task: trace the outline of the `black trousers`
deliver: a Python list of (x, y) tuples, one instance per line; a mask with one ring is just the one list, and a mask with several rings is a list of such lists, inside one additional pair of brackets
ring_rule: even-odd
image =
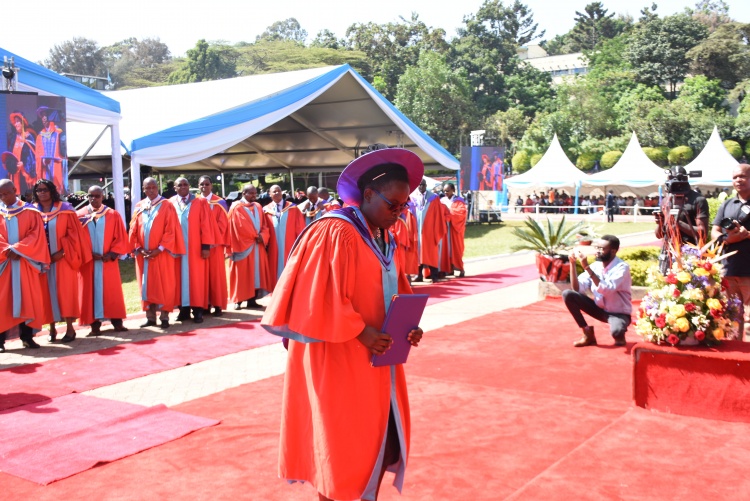
[(631, 315), (618, 313), (611, 313), (607, 312), (601, 308), (589, 297), (577, 291), (571, 290), (565, 290), (563, 293), (563, 299), (565, 304), (579, 327), (583, 328), (588, 326), (582, 314), (585, 313), (597, 320), (608, 323), (610, 327), (610, 332), (613, 337), (618, 338), (624, 336), (631, 321)]

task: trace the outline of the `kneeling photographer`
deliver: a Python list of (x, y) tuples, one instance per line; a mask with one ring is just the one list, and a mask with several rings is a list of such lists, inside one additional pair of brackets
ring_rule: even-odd
[(724, 201), (718, 210), (717, 215), (713, 223), (712, 234), (713, 238), (723, 237), (725, 242), (724, 253), (736, 251), (733, 255), (727, 257), (724, 261), (724, 276), (727, 282), (727, 286), (729, 294), (737, 294), (744, 306), (744, 316), (743, 321), (746, 337), (750, 321), (749, 309), (750, 299), (750, 164), (740, 164), (734, 170), (732, 175), (733, 183), (737, 195)]
[(674, 237), (674, 233), (678, 231), (681, 243), (687, 243), (698, 244), (701, 240), (705, 240), (708, 234), (709, 209), (707, 200), (701, 194), (690, 187), (686, 170), (682, 167), (673, 167), (668, 173), (668, 179), (665, 184), (668, 194), (659, 210), (653, 211), (657, 226), (655, 233), (656, 237), (664, 240), (661, 253), (659, 258), (660, 270), (663, 274), (667, 273), (672, 263), (672, 257), (668, 251), (670, 242)]

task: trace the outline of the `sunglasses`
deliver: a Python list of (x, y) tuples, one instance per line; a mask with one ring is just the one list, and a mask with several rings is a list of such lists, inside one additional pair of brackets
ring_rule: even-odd
[(383, 195), (378, 191), (372, 188), (370, 189), (375, 193), (388, 205), (388, 209), (392, 212), (398, 212), (400, 213), (408, 208), (408, 202), (402, 204), (398, 204), (391, 201)]

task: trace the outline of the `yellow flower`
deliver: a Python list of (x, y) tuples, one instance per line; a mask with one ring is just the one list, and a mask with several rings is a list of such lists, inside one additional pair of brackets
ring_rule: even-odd
[(710, 274), (710, 272), (701, 267), (697, 267), (693, 272), (696, 276), (709, 276)]
[(721, 328), (717, 328), (713, 330), (712, 333), (715, 339), (720, 340), (724, 338), (724, 332)]
[(706, 305), (712, 310), (721, 310), (722, 308), (721, 304), (719, 300), (715, 298), (708, 298), (710, 299), (706, 300)]
[(690, 325), (688, 320), (684, 317), (680, 317), (675, 320), (674, 325), (675, 329), (679, 330), (681, 332), (686, 332), (690, 329)]
[(669, 312), (670, 314), (675, 317), (684, 317), (686, 313), (686, 311), (684, 305), (680, 304), (675, 304), (671, 306), (670, 305)]
[(677, 273), (676, 277), (678, 281), (684, 283), (688, 283), (690, 282), (692, 277), (690, 273), (685, 271), (680, 271), (682, 272)]

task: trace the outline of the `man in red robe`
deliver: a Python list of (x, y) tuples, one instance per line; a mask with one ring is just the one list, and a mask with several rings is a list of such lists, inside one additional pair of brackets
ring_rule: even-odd
[(227, 274), (225, 260), (225, 254), (229, 251), (230, 242), (228, 212), (228, 206), (226, 201), (212, 192), (212, 182), (210, 176), (204, 175), (199, 180), (199, 187), (201, 195), (208, 203), (215, 241), (211, 246), (208, 262), (209, 274), (208, 298), (209, 308), (214, 307), (213, 316), (221, 316), (226, 308), (228, 299)]
[(258, 308), (257, 299), (263, 297), (273, 290), (276, 280), (269, 263), (267, 248), (274, 237), (273, 228), (260, 205), (256, 202), (257, 196), (257, 189), (252, 185), (246, 185), (243, 190), (242, 198), (233, 204), (229, 212), (231, 245), (230, 268), (230, 296), (235, 305), (235, 309), (241, 309), (243, 300), (247, 302), (247, 308)]
[(40, 348), (34, 340), (32, 329), (42, 329), (44, 318), (44, 305), (39, 299), (42, 295), (42, 285), (40, 274), (43, 268), (49, 265), (50, 257), (44, 234), (44, 226), (41, 216), (37, 210), (19, 200), (16, 195), (16, 188), (10, 180), (0, 180), (0, 240), (0, 352), (4, 352), (7, 332), (10, 328), (20, 324), (20, 337), (25, 348)]
[(215, 242), (210, 209), (207, 201), (203, 197), (198, 198), (190, 193), (190, 185), (186, 178), (180, 177), (175, 182), (176, 195), (170, 199), (178, 217), (186, 250), (185, 254), (177, 257), (176, 278), (176, 302), (180, 310), (177, 320), (183, 322), (190, 319), (190, 313), (192, 309), (194, 323), (203, 323), (203, 311), (208, 308), (209, 266), (208, 263), (211, 247)]
[[(403, 364), (373, 368), (370, 363), (372, 354), (382, 354), (390, 345), (390, 335), (379, 332), (394, 293), (411, 294), (408, 281), (395, 262), (395, 242), (388, 230), (397, 220), (412, 190), (421, 179), (423, 168), (418, 156), (407, 150), (394, 148), (365, 153), (349, 165), (339, 180), (338, 191), (347, 207), (327, 214), (309, 226), (299, 238), (261, 323), (267, 331), (288, 338), (289, 352), (284, 386), (279, 464), (279, 476), (284, 479), (310, 482), (317, 490), (319, 499), (376, 499), (385, 470), (395, 473), (394, 484), (399, 490), (403, 484), (410, 444), (410, 412)], [(408, 338), (412, 345), (417, 345), (423, 333), (418, 328), (411, 331)]]
[(419, 272), (415, 282), (423, 282), (423, 268), (428, 267), (433, 281), (437, 281), (439, 260), (438, 245), (447, 230), (443, 209), (436, 194), (427, 192), (426, 182), (423, 178), (418, 187), (418, 192), (411, 197), (415, 208), (415, 215), (417, 222), (419, 265)]
[(450, 222), (449, 226), (450, 232), (450, 257), (453, 270), (459, 272), (459, 278), (465, 275), (463, 259), (464, 249), (464, 238), (467, 215), (467, 207), (463, 198), (457, 195), (453, 183), (445, 183), (444, 190), (445, 197), (441, 200), (445, 206), (449, 208), (449, 214)]
[(141, 327), (156, 326), (156, 312), (160, 310), (160, 326), (163, 330), (169, 327), (169, 313), (176, 305), (175, 282), (175, 257), (186, 253), (180, 224), (173, 206), (169, 201), (159, 195), (157, 182), (152, 176), (143, 180), (144, 199), (135, 206), (129, 232), (129, 245), (136, 259), (136, 273), (141, 294), (142, 306), (148, 320)]
[(293, 244), (306, 225), (305, 217), (295, 204), (287, 200), (283, 200), (283, 193), (279, 185), (273, 185), (269, 190), (272, 201), (264, 207), (264, 212), (270, 216), (276, 237), (277, 251), (276, 274), (276, 280), (280, 276), (287, 262), (288, 256)]
[(440, 278), (445, 278), (448, 273), (452, 273), (451, 252), (452, 252), (451, 237), (451, 215), (449, 207), (444, 203), (445, 197), (441, 197), (440, 202), (443, 212), (443, 216), (446, 226), (446, 230), (443, 236), (438, 243), (438, 257), (439, 259), (438, 270)]
[(119, 213), (103, 204), (104, 196), (102, 188), (98, 186), (92, 186), (88, 191), (89, 205), (78, 210), (77, 215), (83, 227), (84, 238), (83, 243), (88, 246), (93, 258), (81, 266), (79, 273), (81, 297), (80, 323), (92, 326), (90, 336), (99, 336), (102, 320), (110, 319), (115, 332), (121, 332), (129, 330), (123, 325), (123, 320), (126, 316), (126, 310), (119, 267), (119, 258), (129, 252), (128, 237), (125, 225)]

